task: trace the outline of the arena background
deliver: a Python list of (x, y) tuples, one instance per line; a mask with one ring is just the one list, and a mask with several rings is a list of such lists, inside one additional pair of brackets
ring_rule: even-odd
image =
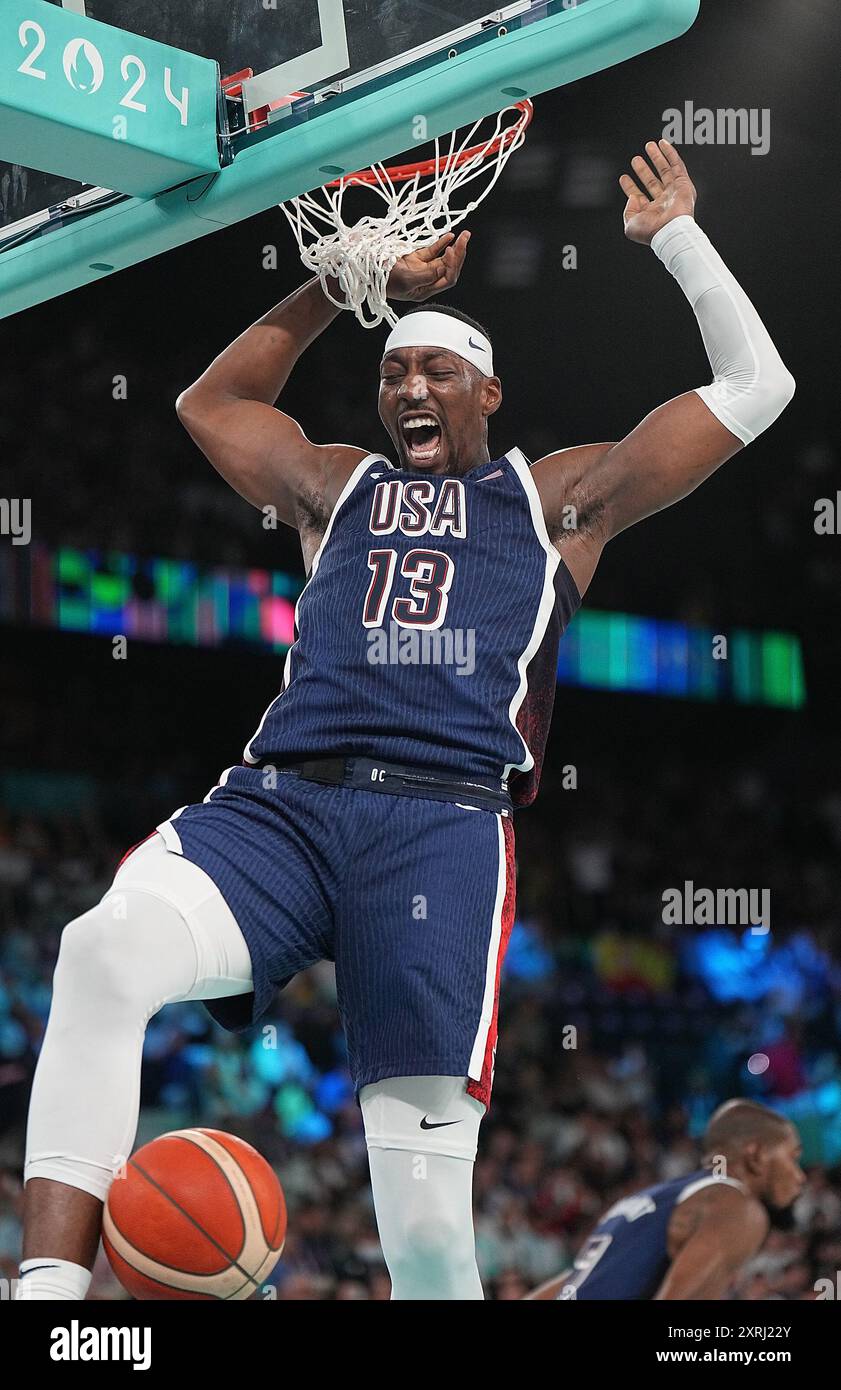
[[(474, 220), (467, 268), (450, 302), (479, 318), (492, 333), (506, 397), (490, 441), (497, 454), (518, 443), (530, 458), (567, 444), (621, 437), (658, 403), (709, 378), (703, 346), (688, 306), (652, 255), (623, 241), (618, 177), (675, 106), (769, 111), (770, 150), (758, 157), (744, 144), (682, 147), (699, 194), (698, 219), (757, 305), (799, 387), (783, 419), (688, 500), (612, 543), (587, 597), (584, 611), (636, 615), (719, 635), (785, 633), (801, 645), (805, 688), (789, 707), (761, 678), (749, 698), (689, 698), (627, 689), (629, 671), (588, 672), (586, 660), (560, 689), (539, 802), (518, 818), (519, 912), (505, 971), (495, 1094), (476, 1165), (477, 1248), (488, 1297), (510, 1300), (563, 1267), (607, 1203), (645, 1183), (693, 1170), (698, 1138), (714, 1105), (733, 1094), (760, 1098), (792, 1115), (802, 1131), (810, 1182), (787, 1227), (776, 1230), (733, 1294), (744, 1300), (809, 1299), (841, 1266), (841, 1059), (838, 1040), (841, 790), (838, 725), (840, 538), (816, 530), (816, 506), (838, 518), (837, 332), (840, 277), (836, 246), (837, 77), (841, 21), (831, 0), (752, 0), (736, 6), (706, 1), (696, 27), (678, 43), (539, 99), (528, 143)], [(126, 572), (136, 599), (150, 599), (149, 560), (288, 574), (290, 597), (302, 576), (295, 535), (271, 529), (215, 475), (175, 420), (174, 399), (235, 334), (303, 279), (292, 242), (280, 213), (265, 215), (3, 323), (0, 383), (0, 498), (31, 498), (32, 543), (0, 539), (0, 1273), (13, 1276), (19, 1251), (24, 1120), (62, 924), (98, 900), (122, 852), (174, 808), (204, 795), (240, 751), (279, 684), (283, 657), (232, 631), (204, 647), (178, 622), (149, 642), (129, 634), (123, 660), (93, 613), (113, 600), (114, 552), (139, 558)], [(360, 1118), (348, 1084), (330, 966), (298, 979), (276, 1003), (277, 1037), (223, 1035), (199, 1006), (169, 1007), (149, 1027), (139, 1141), (189, 1123), (230, 1129), (255, 1143), (279, 1171), (291, 1209), (288, 1247), (274, 1278), (280, 1299), (387, 1299), (389, 1287), (375, 1233)], [(305, 355), (283, 400), (313, 439), (386, 447), (374, 404), (381, 337), (345, 316)], [(771, 931), (763, 936), (721, 924), (664, 926), (662, 893), (685, 883), (770, 890)], [(52, 605), (42, 583), (62, 550), (62, 602)], [(91, 1296), (125, 1296), (101, 1261)], [(563, 247), (576, 247), (577, 269), (562, 269)]]

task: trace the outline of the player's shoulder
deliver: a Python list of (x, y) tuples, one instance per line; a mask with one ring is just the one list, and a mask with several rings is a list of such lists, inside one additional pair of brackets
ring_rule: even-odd
[(382, 455), (374, 451), (346, 444), (317, 445), (318, 467), (314, 476), (298, 493), (296, 511), (296, 524), (300, 535), (306, 567), (308, 572), (314, 554), (321, 543), (336, 509), (345, 498), (357, 472), (361, 476), (365, 471), (360, 465), (380, 463), (386, 470), (394, 466)]
[(346, 444), (322, 445), (324, 452), (322, 463), (322, 473), (325, 499), (330, 512), (337, 503), (348, 483), (362, 463), (368, 460), (373, 461), (381, 457), (377, 452)]
[(299, 531), (319, 534), (324, 532), (331, 516), (346, 490), (360, 464), (369, 459), (373, 460), (380, 456), (371, 451), (360, 447), (344, 444), (327, 444), (314, 446), (316, 467), (312, 475), (299, 490), (297, 501), (297, 522)]
[(685, 1192), (678, 1197), (674, 1213), (679, 1219), (681, 1214), (694, 1225), (735, 1223), (758, 1235), (767, 1233), (769, 1218), (765, 1206), (739, 1181), (712, 1176), (689, 1185)]

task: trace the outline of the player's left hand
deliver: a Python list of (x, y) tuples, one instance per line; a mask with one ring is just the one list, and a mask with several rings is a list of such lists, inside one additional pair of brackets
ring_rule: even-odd
[(456, 284), (463, 266), (471, 233), (465, 230), (456, 238), (453, 232), (446, 233), (429, 246), (420, 248), (401, 257), (392, 268), (387, 285), (387, 298), (393, 300), (408, 300), (421, 302), (450, 288)]
[(645, 147), (649, 162), (641, 155), (635, 156), (631, 163), (636, 179), (629, 174), (622, 175), (619, 182), (628, 199), (624, 214), (625, 234), (632, 241), (649, 246), (654, 235), (672, 220), (682, 215), (693, 215), (697, 194), (683, 161), (674, 146), (667, 140), (649, 141)]

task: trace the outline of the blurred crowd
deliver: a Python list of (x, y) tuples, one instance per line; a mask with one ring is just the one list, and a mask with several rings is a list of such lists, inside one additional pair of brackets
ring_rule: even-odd
[[(632, 780), (595, 779), (569, 816), (550, 773), (538, 813), (524, 813), (518, 824), (519, 909), (504, 971), (501, 1034), (493, 1099), (483, 1130), (475, 1183), (477, 1252), (488, 1298), (511, 1300), (565, 1267), (607, 1205), (642, 1186), (695, 1170), (705, 1121), (720, 1101), (736, 1093), (769, 1102), (793, 1117), (803, 1135), (809, 1182), (788, 1221), (782, 1221), (732, 1293), (742, 1299), (811, 1299), (817, 1278), (834, 1278), (841, 1258), (841, 970), (833, 959), (839, 893), (841, 802), (828, 791), (802, 804), (747, 772), (716, 789), (716, 815), (672, 763), (638, 796)], [(282, 994), (264, 1029), (233, 1036), (214, 1026), (200, 1004), (169, 1006), (149, 1023), (144, 1064), (139, 1144), (163, 1131), (195, 1123), (230, 1130), (258, 1146), (280, 1175), (290, 1208), (289, 1238), (270, 1293), (281, 1299), (378, 1299), (389, 1294), (372, 1212), (363, 1133), (346, 1066), (331, 966), (325, 964), (300, 977)], [(91, 807), (88, 815), (0, 813), (0, 1266), (12, 1275), (20, 1238), (21, 1170), (27, 1097), (49, 1007), (51, 975), (62, 925), (98, 900), (124, 847), (108, 818)], [(659, 907), (664, 864), (697, 882), (750, 883), (763, 871), (772, 887), (771, 932), (758, 938), (730, 927), (665, 927)], [(95, 1298), (123, 1296), (103, 1261), (93, 1286)]]

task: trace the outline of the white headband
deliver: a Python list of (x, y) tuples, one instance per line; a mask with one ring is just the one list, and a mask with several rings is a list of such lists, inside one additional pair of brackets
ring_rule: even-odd
[(458, 355), (472, 364), (484, 375), (489, 377), (493, 375), (493, 359), (490, 341), (481, 332), (459, 319), (433, 310), (408, 314), (399, 320), (386, 341), (385, 348), (386, 353), (399, 348), (423, 346), (443, 348)]

